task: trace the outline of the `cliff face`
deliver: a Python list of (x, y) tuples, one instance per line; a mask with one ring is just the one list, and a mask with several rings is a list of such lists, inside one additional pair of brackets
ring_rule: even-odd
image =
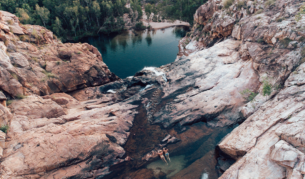
[(101, 55), (96, 48), (88, 44), (63, 44), (48, 30), (42, 27), (33, 25), (21, 25), (17, 17), (7, 12), (0, 11), (0, 27), (1, 31), (0, 38), (1, 75), (0, 76), (1, 81), (0, 88), (10, 96), (15, 97), (29, 94), (46, 95), (58, 92), (67, 92), (91, 86), (101, 85), (118, 79), (115, 75), (111, 73), (105, 64), (103, 63)]
[[(189, 36), (180, 41), (180, 55), (186, 55), (191, 59), (202, 52), (222, 44), (227, 47), (232, 47), (232, 41), (240, 45), (234, 49), (238, 57), (235, 61), (230, 61), (231, 66), (236, 66), (240, 63), (249, 64), (259, 80), (254, 83), (259, 85), (256, 90), (251, 89), (243, 91), (235, 85), (234, 89), (242, 94), (251, 101), (238, 109), (245, 121), (225, 138), (219, 145), (220, 149), (237, 160), (220, 178), (226, 179), (243, 178), (304, 178), (304, 142), (303, 132), (304, 124), (303, 120), (304, 106), (303, 92), (304, 66), (303, 60), (304, 56), (304, 18), (296, 22), (296, 17), (303, 2), (298, 0), (256, 1), (237, 1), (225, 8), (226, 1), (211, 0), (199, 8), (194, 16), (195, 24)], [(254, 81), (247, 75), (249, 81)], [(266, 89), (272, 89), (266, 94)], [(250, 96), (258, 92), (257, 96)], [(233, 67), (227, 66), (227, 70)], [(245, 69), (244, 65), (241, 69)]]
[[(0, 105), (0, 123), (10, 125), (7, 135), (0, 133), (1, 174), (2, 178), (61, 178), (65, 177), (88, 178), (101, 178), (110, 172), (110, 166), (121, 166), (122, 162), (130, 160), (128, 156), (125, 160), (126, 152), (135, 160), (131, 163), (137, 168), (158, 157), (154, 151), (167, 145), (172, 153), (206, 136), (210, 137), (217, 134), (217, 128), (239, 123), (243, 123), (219, 143), (219, 149), (238, 161), (225, 171), (221, 178), (302, 178), (304, 174), (305, 151), (303, 129), (305, 124), (302, 119), (304, 111), (303, 87), (305, 65), (303, 64), (305, 31), (303, 27), (305, 22), (302, 18), (298, 23), (295, 19), (302, 2), (297, 0), (257, 1), (240, 1), (227, 5), (225, 1), (211, 0), (199, 8), (194, 16), (196, 23), (188, 36), (181, 40), (179, 45), (181, 58), (170, 64), (157, 68), (145, 68), (132, 77), (120, 80), (108, 70), (96, 48), (86, 44), (63, 44), (54, 37), (50, 31), (38, 26), (20, 25), (17, 17), (6, 12), (1, 12), (0, 71), (0, 87), (8, 98), (26, 98), (13, 101), (8, 108)], [(186, 168), (173, 177), (201, 177), (202, 173)], [(216, 163), (214, 157), (203, 156), (193, 164), (200, 167), (202, 163), (210, 159), (211, 165)], [(204, 122), (208, 125), (197, 129), (193, 123)], [(214, 166), (208, 172), (210, 177), (217, 177)], [(125, 176), (137, 178), (137, 172), (131, 172)], [(145, 169), (141, 169), (138, 173), (145, 176)], [(207, 153), (213, 153), (214, 149)]]

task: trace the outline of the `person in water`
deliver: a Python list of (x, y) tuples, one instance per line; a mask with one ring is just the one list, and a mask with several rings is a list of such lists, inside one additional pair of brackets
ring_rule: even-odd
[(170, 162), (171, 162), (169, 155), (168, 149), (167, 148), (163, 148), (163, 152), (165, 155), (166, 159)]
[(158, 154), (163, 161), (168, 165), (168, 164), (163, 154), (163, 151), (162, 150), (158, 150)]

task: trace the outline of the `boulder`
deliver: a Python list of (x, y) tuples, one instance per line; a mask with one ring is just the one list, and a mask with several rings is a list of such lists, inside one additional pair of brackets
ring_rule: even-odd
[(22, 68), (29, 67), (29, 63), (28, 61), (22, 54), (18, 53), (10, 53), (9, 56), (12, 64), (17, 67)]

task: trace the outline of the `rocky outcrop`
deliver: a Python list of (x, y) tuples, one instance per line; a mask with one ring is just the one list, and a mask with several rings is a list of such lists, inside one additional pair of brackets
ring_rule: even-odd
[(192, 59), (195, 55), (223, 44), (225, 46), (232, 46), (227, 39), (233, 39), (240, 43), (238, 49), (239, 59), (244, 62), (250, 62), (261, 84), (256, 91), (250, 90), (240, 91), (249, 102), (238, 109), (241, 119), (247, 119), (219, 144), (220, 149), (237, 160), (220, 178), (228, 179), (241, 178), (303, 178), (304, 151), (301, 128), (303, 128), (302, 117), (304, 105), (302, 95), (304, 60), (304, 42), (303, 31), (299, 27), (304, 25), (302, 17), (297, 23), (296, 16), (303, 2), (297, 0), (287, 1), (255, 1), (234, 2), (228, 7), (224, 6), (226, 2), (211, 0), (199, 8), (194, 16), (195, 24), (189, 36), (181, 40), (179, 45), (181, 56)]
[(301, 178), (304, 173), (303, 169), (304, 159), (303, 131), (304, 123), (302, 119), (304, 114), (303, 85), (301, 82), (304, 77), (305, 64), (304, 63), (293, 73), (292, 73), (285, 83), (284, 89), (273, 99), (265, 103), (241, 125), (237, 128), (219, 144), (219, 147), (228, 154), (239, 159), (236, 163), (227, 170), (221, 178), (242, 178), (247, 176), (251, 176), (254, 172), (258, 178), (268, 176), (268, 178)]
[[(78, 104), (76, 108), (70, 109), (65, 113), (60, 104), (68, 106), (74, 101), (64, 101), (62, 95), (53, 94), (50, 99), (43, 99), (37, 96), (30, 96), (25, 99), (13, 102), (10, 106), (14, 114), (7, 137), (11, 140), (6, 142), (6, 147), (4, 151), (4, 159), (0, 165), (3, 177), (8, 178), (15, 178), (19, 177), (26, 178), (59, 178), (79, 175), (79, 177), (88, 176), (94, 177), (108, 174), (108, 167), (113, 164), (120, 162), (125, 152), (121, 146), (125, 143), (129, 134), (128, 132), (132, 124), (136, 112), (134, 109), (136, 106), (125, 103), (119, 103), (102, 108), (96, 108), (92, 110), (84, 110), (87, 102)], [(91, 106), (99, 102), (91, 102)], [(75, 167), (76, 164), (82, 167)], [(68, 98), (67, 94), (64, 98)]]
[(42, 95), (46, 95), (59, 92), (69, 92), (87, 87), (101, 85), (118, 79), (119, 78), (109, 71), (108, 67), (103, 63), (101, 55), (96, 48), (88, 44), (63, 44), (48, 30), (42, 27), (33, 25), (21, 25), (17, 17), (7, 12), (0, 11), (0, 23), (2, 24), (0, 33), (2, 38), (3, 44), (0, 50), (1, 63), (0, 84), (1, 89), (13, 97), (13, 98), (31, 94)]

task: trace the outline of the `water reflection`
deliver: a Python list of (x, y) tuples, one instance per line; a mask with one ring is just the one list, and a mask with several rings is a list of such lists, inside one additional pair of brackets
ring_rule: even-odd
[(149, 31), (147, 33), (146, 39), (145, 37), (148, 47), (149, 46), (152, 44), (152, 39)]
[(117, 39), (115, 38), (111, 40), (110, 44), (110, 48), (114, 53), (116, 51), (117, 45)]
[(117, 75), (122, 78), (133, 75), (138, 71), (142, 69), (146, 66), (160, 66), (174, 61), (176, 57), (178, 50), (177, 46), (180, 39), (185, 36), (186, 30), (182, 28), (168, 28), (168, 29), (149, 31), (148, 30), (142, 31), (126, 31), (121, 34), (117, 35), (101, 35), (97, 37), (90, 37), (83, 40), (83, 42), (87, 42), (92, 45), (98, 48), (101, 53), (103, 57), (103, 61), (108, 65), (109, 69)]

